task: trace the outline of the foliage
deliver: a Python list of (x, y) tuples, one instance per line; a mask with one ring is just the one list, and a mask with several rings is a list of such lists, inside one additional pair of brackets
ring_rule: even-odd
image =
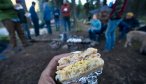
[(126, 8), (128, 12), (129, 11), (132, 11), (133, 12), (137, 15), (145, 15), (146, 11), (146, 0), (139, 0), (141, 1), (137, 0), (129, 0)]
[(0, 41), (6, 43), (10, 42), (9, 41), (9, 40), (8, 36), (0, 36)]

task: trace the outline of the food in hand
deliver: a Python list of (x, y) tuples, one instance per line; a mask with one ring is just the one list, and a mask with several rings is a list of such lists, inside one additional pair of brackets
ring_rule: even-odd
[(96, 70), (103, 68), (104, 62), (102, 58), (100, 58), (100, 53), (97, 53), (97, 49), (92, 48), (88, 48), (88, 49), (82, 52), (74, 53), (73, 53), (69, 56), (61, 58), (58, 62), (59, 64), (59, 66), (57, 66), (56, 78), (61, 82), (73, 80), (81, 77), (82, 76), (88, 75), (90, 73), (95, 71)]

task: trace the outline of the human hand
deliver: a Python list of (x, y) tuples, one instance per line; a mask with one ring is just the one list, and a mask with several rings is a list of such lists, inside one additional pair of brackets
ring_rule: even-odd
[(45, 70), (43, 71), (39, 80), (38, 84), (56, 84), (54, 80), (56, 70), (58, 70), (56, 68), (58, 64), (58, 60), (63, 57), (69, 56), (71, 54), (69, 53), (65, 54), (58, 55), (53, 57), (51, 61), (49, 63)]

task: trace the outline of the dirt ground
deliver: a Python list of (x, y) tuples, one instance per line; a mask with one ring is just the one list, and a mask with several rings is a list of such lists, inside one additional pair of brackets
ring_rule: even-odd
[[(49, 47), (49, 42), (37, 42), (32, 45), (24, 50), (18, 53), (12, 54), (7, 53), (6, 55), (10, 58), (7, 59), (2, 61), (0, 61), (0, 84), (37, 84), (42, 71), (43, 71), (53, 56), (64, 53), (69, 52), (68, 50), (58, 49), (59, 50), (54, 50)], [(146, 56), (144, 55), (140, 55), (138, 52), (139, 45), (136, 43), (134, 43), (134, 46), (130, 48), (124, 48), (123, 46), (124, 42), (120, 43), (117, 43), (115, 48), (114, 48), (112, 52), (108, 53), (101, 52), (104, 46), (104, 40), (102, 40), (98, 46), (95, 48), (98, 48), (102, 56), (100, 56), (104, 59), (105, 63), (104, 67), (103, 72), (99, 78), (99, 84), (146, 84)], [(49, 37), (50, 39), (54, 37)]]

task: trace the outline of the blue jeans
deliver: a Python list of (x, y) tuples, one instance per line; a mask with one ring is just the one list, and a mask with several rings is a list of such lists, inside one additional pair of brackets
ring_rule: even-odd
[(22, 25), (24, 32), (25, 36), (27, 39), (31, 39), (31, 37), (28, 25), (27, 23), (22, 23)]
[(88, 30), (89, 36), (89, 38), (94, 41), (99, 41), (99, 37), (100, 31), (98, 30), (94, 30), (90, 29)]
[(55, 18), (55, 21), (56, 31), (59, 31), (60, 29), (60, 23), (59, 18)]
[(105, 35), (106, 39), (105, 50), (110, 50), (108, 51), (112, 50), (113, 46), (114, 48), (115, 42), (115, 31), (118, 25), (121, 21), (120, 19), (118, 20), (109, 20), (107, 29), (106, 30)]
[(68, 31), (70, 31), (71, 30), (70, 25), (71, 25), (70, 21), (70, 17), (63, 17), (64, 21), (64, 24), (65, 32)]
[(48, 32), (48, 34), (52, 34), (51, 24), (50, 20), (46, 20), (45, 22), (47, 26)]
[(119, 40), (121, 40), (125, 38), (126, 38), (126, 34), (129, 30), (128, 24), (123, 21), (122, 20), (119, 24), (119, 29), (120, 35), (119, 36)]

